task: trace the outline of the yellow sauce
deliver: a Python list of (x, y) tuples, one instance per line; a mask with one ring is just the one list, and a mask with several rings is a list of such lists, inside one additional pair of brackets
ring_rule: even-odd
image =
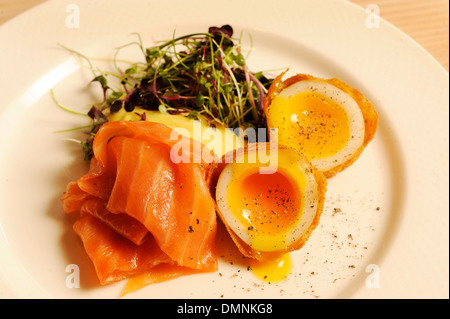
[(166, 113), (162, 113), (158, 111), (150, 111), (139, 108), (135, 108), (134, 112), (126, 112), (122, 107), (122, 109), (108, 117), (110, 121), (118, 121), (122, 120), (129, 121), (138, 121), (142, 119), (142, 113), (146, 114), (146, 121), (161, 123), (175, 130), (182, 135), (188, 137), (201, 143), (216, 154), (219, 158), (228, 152), (245, 145), (243, 138), (237, 136), (230, 130), (224, 128), (226, 127), (218, 126), (215, 128), (208, 126), (205, 120), (193, 120), (181, 115), (173, 115)]
[(282, 281), (286, 279), (289, 275), (291, 271), (292, 267), (291, 258), (289, 252), (277, 258), (264, 261), (250, 260), (250, 266), (253, 273), (257, 278), (264, 281), (273, 283)]

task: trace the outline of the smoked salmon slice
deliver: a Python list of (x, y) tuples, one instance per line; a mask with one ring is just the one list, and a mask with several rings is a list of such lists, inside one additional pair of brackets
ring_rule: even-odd
[[(69, 183), (62, 197), (63, 209), (66, 213), (80, 212), (80, 219), (74, 223), (74, 230), (82, 240), (87, 253), (94, 264), (101, 284), (124, 279), (138, 274), (144, 276), (134, 282), (150, 283), (194, 272), (217, 270), (217, 258), (215, 249), (216, 221), (215, 206), (208, 187), (208, 179), (214, 166), (212, 153), (201, 144), (179, 134), (163, 124), (142, 121), (138, 122), (116, 121), (105, 123), (96, 134), (93, 146), (93, 156), (88, 172), (77, 181)], [(138, 261), (137, 265), (131, 265), (130, 260)]]
[(75, 181), (69, 183), (66, 188), (66, 190), (61, 198), (64, 212), (69, 213), (79, 212), (84, 201), (88, 199), (91, 196), (79, 188), (78, 183)]
[(133, 218), (126, 214), (113, 214), (106, 209), (106, 204), (103, 200), (93, 197), (84, 201), (80, 211), (81, 215), (90, 214), (103, 222), (113, 229), (117, 233), (131, 241), (136, 245), (140, 245), (149, 232), (143, 225)]
[(94, 217), (90, 215), (86, 215), (74, 223), (73, 227), (75, 231), (80, 237), (83, 242), (85, 250), (93, 263), (98, 277), (101, 284), (105, 284), (125, 279), (142, 272), (147, 271), (162, 263), (174, 263), (174, 261), (161, 251), (151, 235), (147, 236), (145, 241), (139, 246), (126, 239), (118, 234), (105, 224)]
[(192, 268), (184, 267), (168, 263), (161, 263), (150, 270), (150, 271), (139, 274), (129, 279), (122, 293), (122, 296), (136, 291), (148, 285), (156, 283), (162, 282), (182, 276), (198, 273), (201, 271), (193, 269)]

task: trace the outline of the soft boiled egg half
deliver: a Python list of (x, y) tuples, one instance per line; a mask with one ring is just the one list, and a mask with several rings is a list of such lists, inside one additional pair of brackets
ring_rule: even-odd
[(279, 144), (294, 148), (306, 156), (316, 168), (323, 172), (327, 178), (332, 176), (349, 166), (359, 157), (365, 147), (373, 138), (377, 128), (378, 116), (374, 107), (360, 92), (338, 79), (322, 79), (308, 75), (299, 74), (282, 81), (284, 73), (275, 79), (265, 100), (265, 110), (270, 139), (277, 139)]
[(250, 144), (227, 155), (217, 171), (215, 188), (214, 192), (218, 213), (239, 250), (245, 256), (259, 260), (267, 260), (291, 251), (299, 249), (305, 244), (311, 233), (318, 223), (323, 209), (326, 187), (326, 180), (322, 173), (312, 166), (308, 159), (292, 148), (266, 143)]

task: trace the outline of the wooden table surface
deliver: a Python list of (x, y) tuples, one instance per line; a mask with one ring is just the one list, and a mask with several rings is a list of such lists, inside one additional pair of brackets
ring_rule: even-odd
[[(443, 66), (448, 72), (449, 68), (449, 0), (351, 0), (364, 8), (371, 4), (376, 4), (379, 9), (380, 16), (391, 23), (396, 26), (411, 37), (435, 57)], [(0, 25), (24, 11), (46, 0), (0, 0)]]

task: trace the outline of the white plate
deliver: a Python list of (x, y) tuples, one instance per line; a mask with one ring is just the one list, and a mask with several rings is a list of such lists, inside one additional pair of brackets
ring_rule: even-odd
[[(0, 29), (0, 87), (2, 99), (0, 110), (0, 297), (113, 298), (120, 296), (123, 282), (99, 288), (91, 265), (71, 227), (71, 219), (62, 212), (59, 198), (68, 182), (77, 178), (86, 170), (78, 145), (63, 140), (77, 133), (56, 134), (52, 132), (82, 124), (84, 119), (66, 113), (55, 107), (48, 91), (53, 86), (61, 103), (83, 110), (95, 97), (86, 86), (92, 75), (80, 67), (68, 53), (56, 47), (57, 41), (92, 57), (110, 58), (115, 47), (135, 39), (130, 33), (139, 32), (148, 47), (154, 39), (165, 39), (190, 32), (206, 31), (210, 25), (232, 24), (237, 34), (252, 35), (254, 49), (248, 60), (253, 70), (290, 68), (292, 73), (309, 73), (322, 77), (338, 77), (362, 91), (377, 107), (380, 117), (380, 126), (375, 139), (352, 167), (330, 180), (325, 210), (320, 224), (304, 248), (292, 254), (293, 272), (285, 282), (268, 284), (257, 280), (237, 255), (221, 257), (218, 273), (194, 275), (147, 287), (127, 297), (137, 298), (349, 298), (448, 298), (449, 251), (448, 188), (448, 107), (449, 103), (448, 74), (427, 52), (391, 25), (382, 20), (378, 28), (370, 28), (369, 13), (350, 3), (332, 0), (310, 1), (270, 1), (263, 3), (257, 0), (133, 1), (67, 1), (59, 0), (45, 3), (4, 24)], [(80, 268), (81, 288), (69, 288), (66, 284), (72, 263)], [(79, 21), (73, 18), (79, 12)]]

